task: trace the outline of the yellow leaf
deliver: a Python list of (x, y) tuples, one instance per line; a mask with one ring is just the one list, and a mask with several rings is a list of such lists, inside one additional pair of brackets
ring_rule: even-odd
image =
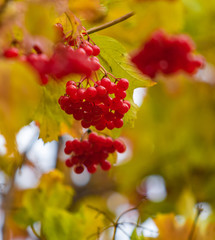
[(97, 0), (69, 0), (69, 6), (72, 11), (79, 16), (80, 16), (88, 21), (94, 22), (95, 21), (105, 16), (106, 10), (106, 9), (101, 3), (101, 1)]
[(43, 4), (34, 2), (30, 2), (25, 16), (25, 23), (26, 27), (30, 34), (31, 34), (35, 36), (37, 35), (46, 37), (49, 39), (54, 40), (55, 38), (55, 33), (53, 25), (54, 20), (56, 17), (56, 13), (54, 8), (51, 4), (47, 4), (45, 1)]
[(0, 133), (4, 135), (6, 139), (7, 144), (6, 145), (8, 153), (14, 152), (16, 144), (15, 143), (15, 135), (20, 128), (32, 121), (32, 117), (35, 111), (38, 106), (41, 94), (41, 88), (37, 82), (37, 77), (33, 71), (26, 66), (19, 62), (12, 61), (6, 60), (0, 62)]
[(175, 215), (173, 214), (169, 214), (161, 215), (163, 214), (158, 214), (156, 218), (154, 220), (159, 230), (159, 235), (157, 239), (160, 240), (187, 240), (191, 231), (192, 225), (193, 224), (191, 220), (187, 220), (185, 224), (184, 225), (180, 225), (176, 222)]

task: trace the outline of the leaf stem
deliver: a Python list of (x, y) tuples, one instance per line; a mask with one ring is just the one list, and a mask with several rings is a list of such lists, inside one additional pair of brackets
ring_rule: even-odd
[(123, 21), (124, 21), (129, 18), (133, 16), (134, 14), (133, 10), (132, 12), (129, 12), (129, 13), (122, 16), (112, 21), (106, 23), (102, 25), (92, 28), (88, 30), (87, 29), (87, 34), (91, 34), (107, 28), (117, 24)]
[(191, 231), (189, 235), (188, 240), (192, 240), (193, 238), (197, 223), (198, 219), (200, 215), (203, 210), (201, 206), (197, 206), (197, 213), (192, 226)]

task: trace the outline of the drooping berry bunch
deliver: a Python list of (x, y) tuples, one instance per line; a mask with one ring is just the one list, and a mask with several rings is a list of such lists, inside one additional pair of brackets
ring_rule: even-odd
[[(3, 55), (7, 58), (16, 58), (23, 62), (29, 64), (38, 72), (42, 84), (47, 84), (50, 78), (55, 80), (59, 80), (73, 73), (82, 75), (79, 82), (67, 81), (65, 94), (59, 98), (59, 103), (62, 109), (68, 114), (73, 115), (74, 119), (81, 121), (82, 127), (87, 128), (94, 125), (98, 132), (107, 128), (111, 130), (115, 128), (121, 128), (123, 125), (123, 118), (130, 108), (130, 103), (126, 99), (126, 91), (129, 86), (128, 80), (124, 78), (117, 78), (106, 70), (99, 62), (98, 56), (100, 52), (100, 48), (90, 39), (85, 30), (75, 39), (70, 35), (67, 37), (61, 24), (55, 24), (58, 36), (57, 42), (54, 47), (52, 55), (48, 56), (41, 50), (39, 46), (33, 46), (33, 52), (20, 56), (17, 48), (11, 48), (4, 51)], [(66, 167), (74, 167), (75, 173), (82, 173), (85, 166), (90, 173), (94, 173), (99, 164), (103, 170), (110, 170), (111, 164), (107, 159), (110, 153), (117, 151), (121, 153), (125, 151), (125, 146), (123, 142), (119, 140), (114, 140), (110, 137), (99, 136), (95, 133), (90, 133), (88, 139), (80, 141), (76, 139), (72, 141), (66, 141), (65, 154), (71, 154), (70, 158), (66, 160)]]
[(106, 128), (106, 127), (111, 130), (115, 128), (121, 128), (123, 125), (123, 118), (125, 113), (127, 113), (130, 108), (130, 104), (129, 101), (125, 100), (126, 94), (125, 90), (127, 90), (129, 84), (127, 79), (122, 78), (116, 80), (116, 83), (110, 81), (109, 77), (104, 77), (100, 81), (96, 81), (93, 87), (87, 85), (87, 88), (80, 87), (80, 83), (76, 83), (72, 81), (67, 82), (66, 90), (66, 94), (60, 97), (59, 102), (62, 109), (68, 114), (72, 114), (76, 120), (81, 120), (82, 127), (87, 128), (91, 126), (95, 126), (97, 130), (102, 130)]
[(203, 57), (194, 55), (192, 53), (195, 49), (194, 43), (192, 41), (188, 36), (184, 35), (170, 36), (162, 31), (156, 31), (150, 38), (136, 54), (132, 56), (131, 60), (143, 74), (145, 74), (154, 79), (157, 73), (161, 72), (166, 75), (178, 72), (178, 71), (182, 70), (190, 74), (195, 73), (197, 69), (203, 66), (204, 62)]
[[(66, 38), (64, 33), (62, 25), (58, 23), (57, 25), (58, 33), (60, 40), (54, 47), (53, 53), (50, 57), (43, 53), (41, 49), (36, 45), (33, 48), (34, 52), (26, 54), (20, 56), (17, 48), (8, 48), (3, 52), (3, 56), (7, 58), (16, 58), (31, 65), (38, 73), (40, 77), (41, 84), (47, 84), (50, 76), (56, 80), (61, 79), (70, 74), (83, 74), (89, 77), (92, 73), (92, 71), (97, 71), (100, 67), (99, 60), (95, 56), (99, 55), (100, 50), (97, 46), (90, 43), (86, 41), (80, 39), (72, 40), (68, 37)], [(75, 47), (71, 47), (76, 43)]]
[(106, 137), (93, 132), (88, 135), (88, 139), (82, 140), (75, 139), (71, 141), (67, 141), (64, 151), (67, 154), (71, 154), (71, 157), (67, 159), (65, 163), (67, 167), (74, 167), (74, 171), (78, 174), (82, 173), (84, 171), (84, 167), (86, 167), (89, 173), (95, 173), (99, 164), (101, 169), (106, 171), (111, 168), (111, 163), (107, 159), (110, 153), (114, 153), (116, 151), (120, 153), (125, 152), (126, 148), (123, 142), (118, 139), (114, 140), (110, 137)]
[[(70, 36), (66, 38), (60, 25), (58, 25), (58, 30), (69, 48), (73, 47), (78, 51), (88, 56), (95, 65), (91, 67), (92, 73), (90, 76), (86, 71), (84, 76), (76, 83), (73, 81), (68, 81), (66, 85), (66, 91), (64, 95), (60, 97), (59, 102), (62, 109), (68, 114), (72, 114), (75, 119), (81, 121), (82, 127), (87, 128), (91, 126), (95, 126), (97, 130), (103, 130), (107, 128), (111, 130), (115, 128), (121, 128), (123, 125), (123, 119), (124, 115), (130, 109), (130, 105), (129, 101), (125, 100), (127, 90), (129, 86), (128, 80), (123, 78), (117, 78), (106, 71), (104, 67), (101, 66), (97, 57), (96, 57), (100, 52), (99, 48), (89, 37), (85, 31), (79, 38), (73, 39)], [(67, 71), (67, 68), (62, 68), (63, 70), (58, 71), (59, 66), (56, 63), (55, 72), (55, 76), (61, 76), (61, 72)], [(100, 74), (96, 73), (99, 69), (103, 76), (99, 81)], [(83, 67), (79, 64), (73, 68), (78, 69)], [(83, 38), (87, 35), (87, 39)], [(67, 50), (65, 48), (65, 56)], [(66, 66), (65, 62), (62, 66)], [(110, 80), (114, 78), (114, 82)]]

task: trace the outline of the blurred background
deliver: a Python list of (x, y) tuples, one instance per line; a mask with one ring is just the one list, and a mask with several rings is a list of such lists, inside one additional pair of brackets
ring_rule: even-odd
[[(64, 162), (67, 158), (63, 151), (65, 142), (77, 135), (72, 135), (73, 131), (61, 135), (57, 141), (44, 142), (40, 135), (40, 130), (37, 124), (33, 121), (20, 129), (16, 135), (17, 147), (19, 154), (23, 160), (22, 166), (13, 173), (11, 156), (7, 155), (6, 139), (0, 134), (0, 201), (1, 205), (0, 216), (1, 235), (0, 240), (15, 239), (40, 239), (34, 232), (39, 233), (41, 228), (40, 221), (36, 222), (32, 221), (32, 226), (19, 226), (13, 216), (14, 211), (22, 207), (23, 194), (30, 189), (37, 188), (42, 176), (55, 169), (61, 171), (65, 178), (64, 184), (71, 186), (74, 191), (72, 203), (69, 205), (68, 212), (77, 213), (82, 211), (92, 216), (91, 225), (85, 225), (91, 229), (82, 239), (112, 239), (114, 228), (109, 229), (101, 234), (96, 232), (97, 225), (93, 226), (94, 221), (98, 223), (96, 216), (102, 217), (102, 228), (109, 227), (108, 216), (114, 221), (122, 214), (114, 240), (143, 239), (159, 239), (163, 240), (178, 239), (196, 240), (201, 239), (210, 240), (215, 239), (214, 209), (215, 205), (215, 100), (215, 2), (199, 0), (132, 0), (122, 1), (118, 0), (88, 1), (69, 1), (69, 5), (74, 14), (81, 19), (83, 25), (88, 29), (94, 26), (110, 21), (131, 11), (135, 11), (135, 16), (119, 24), (99, 32), (99, 34), (112, 37), (122, 43), (130, 55), (147, 40), (151, 33), (158, 29), (162, 29), (171, 34), (188, 34), (196, 44), (196, 53), (205, 56), (206, 66), (191, 77), (182, 72), (167, 77), (160, 74), (155, 79), (156, 85), (148, 88), (135, 88), (133, 92), (133, 101), (139, 108), (134, 122), (134, 126), (126, 125), (122, 128), (121, 137), (126, 143), (127, 149), (125, 153), (117, 155), (117, 159), (108, 173), (99, 170), (93, 176), (85, 170), (83, 174), (77, 175), (73, 170), (66, 167)], [(196, 235), (188, 239), (190, 229), (196, 230)], [(19, 222), (26, 222), (19, 216), (25, 216), (23, 212), (18, 214)], [(197, 223), (195, 219), (200, 208), (201, 212)], [(45, 226), (51, 229), (55, 223)], [(81, 209), (87, 204), (86, 210)], [(49, 239), (59, 239), (53, 236)], [(171, 230), (165, 232), (169, 226)], [(189, 232), (183, 236), (182, 232)], [(87, 205), (96, 207), (92, 209)], [(10, 8), (14, 7), (12, 2)], [(79, 239), (75, 237), (70, 239)]]

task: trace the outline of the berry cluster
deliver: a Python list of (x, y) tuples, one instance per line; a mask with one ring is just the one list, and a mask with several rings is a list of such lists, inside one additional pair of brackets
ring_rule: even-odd
[[(129, 86), (128, 80), (124, 78), (117, 78), (110, 73), (108, 73), (104, 67), (100, 65), (99, 60), (96, 56), (100, 54), (100, 49), (90, 38), (87, 34), (85, 29), (76, 39), (72, 39), (72, 35), (66, 36), (62, 25), (58, 23), (55, 27), (57, 34), (57, 41), (54, 47), (52, 55), (48, 56), (41, 50), (39, 46), (33, 46), (33, 52), (29, 54), (20, 55), (18, 49), (14, 48), (9, 48), (4, 51), (3, 56), (7, 58), (15, 58), (32, 66), (39, 73), (41, 85), (47, 84), (49, 79), (59, 80), (71, 74), (79, 74), (82, 76), (79, 82), (67, 81), (65, 94), (59, 98), (59, 103), (62, 110), (69, 114), (73, 115), (74, 119), (80, 121), (83, 128), (88, 128), (93, 125), (99, 131), (103, 130), (107, 128), (111, 130), (115, 128), (121, 128), (123, 125), (123, 118), (130, 108), (130, 103), (126, 99), (126, 91)], [(125, 151), (125, 145), (119, 140), (114, 140), (109, 137), (99, 136), (95, 133), (90, 133), (88, 140), (76, 140), (66, 142), (65, 153), (71, 154), (71, 158), (66, 160), (66, 166), (70, 167), (74, 166), (75, 173), (79, 173), (83, 172), (85, 166), (90, 173), (95, 173), (98, 164), (104, 170), (110, 170), (111, 164), (106, 160), (109, 154), (117, 151), (121, 153)], [(97, 71), (101, 71), (99, 75)]]
[(90, 76), (92, 72), (98, 70), (100, 66), (98, 58), (88, 55), (84, 48), (74, 49), (70, 46), (65, 45), (60, 42), (55, 48), (52, 56), (50, 57), (42, 53), (32, 53), (27, 55), (19, 56), (18, 49), (14, 48), (10, 48), (4, 51), (4, 56), (7, 58), (15, 58), (19, 57), (20, 60), (29, 64), (37, 71), (40, 76), (41, 84), (47, 84), (49, 76), (55, 79), (60, 79), (70, 74), (85, 74), (86, 76)]
[(102, 170), (108, 171), (111, 167), (111, 164), (107, 159), (110, 153), (114, 153), (116, 151), (120, 153), (125, 152), (126, 148), (123, 142), (118, 139), (114, 140), (110, 137), (105, 137), (93, 132), (89, 134), (88, 139), (80, 141), (77, 138), (71, 141), (67, 141), (64, 151), (67, 154), (71, 154), (71, 157), (67, 159), (65, 163), (67, 167), (74, 167), (74, 171), (78, 174), (82, 173), (84, 170), (84, 166), (86, 167), (89, 173), (95, 173), (99, 164)]
[(152, 78), (154, 78), (159, 71), (165, 74), (170, 74), (175, 73), (182, 70), (190, 74), (195, 73), (197, 69), (203, 66), (204, 61), (202, 57), (193, 55), (192, 52), (195, 48), (193, 43), (191, 39), (187, 36), (183, 35), (173, 36), (169, 36), (162, 31), (156, 31), (151, 37), (144, 45), (139, 51), (139, 52), (132, 56), (131, 60), (143, 74), (145, 74)]
[[(123, 125), (123, 118), (125, 113), (127, 113), (130, 108), (130, 104), (129, 101), (125, 100), (126, 94), (125, 89), (126, 91), (129, 85), (128, 80), (123, 78), (117, 80), (116, 79), (117, 83), (111, 82), (108, 77), (105, 77), (95, 83), (93, 87), (82, 88), (79, 83), (77, 84), (73, 81), (68, 81), (66, 88), (66, 94), (60, 97), (59, 102), (62, 109), (68, 114), (73, 114), (73, 117), (77, 120), (81, 120), (82, 127), (87, 128), (91, 126), (95, 126), (97, 130), (104, 130), (106, 127), (111, 130), (115, 128), (121, 128)], [(113, 93), (113, 97), (109, 96)]]

